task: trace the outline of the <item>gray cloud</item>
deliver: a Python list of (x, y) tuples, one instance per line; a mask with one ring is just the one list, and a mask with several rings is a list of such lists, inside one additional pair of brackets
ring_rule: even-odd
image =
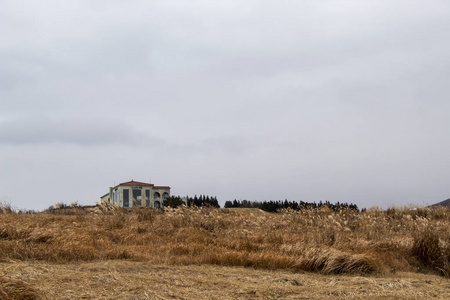
[(125, 145), (136, 146), (151, 142), (156, 142), (158, 139), (152, 139), (144, 133), (140, 133), (131, 127), (120, 122), (102, 119), (84, 119), (82, 118), (76, 119), (30, 118), (28, 119), (17, 119), (0, 123), (0, 144), (25, 145), (56, 143), (82, 145), (86, 146), (95, 145)]

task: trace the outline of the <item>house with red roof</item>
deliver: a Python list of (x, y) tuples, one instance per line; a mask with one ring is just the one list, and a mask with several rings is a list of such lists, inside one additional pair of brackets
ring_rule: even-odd
[(132, 181), (125, 182), (109, 188), (109, 193), (106, 194), (100, 197), (102, 202), (107, 202), (120, 207), (132, 208), (133, 207), (144, 207), (161, 208), (163, 204), (163, 200), (170, 197), (170, 186), (155, 186), (154, 184), (135, 181), (131, 180)]

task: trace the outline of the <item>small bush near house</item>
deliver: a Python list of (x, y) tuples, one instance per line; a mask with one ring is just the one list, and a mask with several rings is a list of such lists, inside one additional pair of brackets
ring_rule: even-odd
[(178, 196), (171, 196), (165, 199), (164, 198), (163, 205), (166, 207), (176, 208), (184, 204), (183, 200)]

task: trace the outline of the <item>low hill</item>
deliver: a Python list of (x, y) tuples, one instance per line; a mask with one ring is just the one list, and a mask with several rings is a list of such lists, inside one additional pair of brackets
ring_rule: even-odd
[(450, 207), (450, 198), (448, 199), (443, 201), (435, 204), (431, 205), (431, 207), (442, 206), (446, 207)]

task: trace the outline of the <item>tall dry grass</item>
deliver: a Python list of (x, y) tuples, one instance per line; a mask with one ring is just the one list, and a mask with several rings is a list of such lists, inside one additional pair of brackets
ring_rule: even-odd
[(334, 212), (329, 209), (294, 211), (288, 210), (277, 213), (267, 213), (254, 209), (180, 208), (163, 211), (150, 209), (127, 210), (114, 208), (100, 208), (84, 209), (74, 207), (75, 213), (60, 214), (53, 212), (28, 215), (24, 214), (0, 214), (0, 260), (40, 260), (63, 263), (74, 261), (84, 261), (118, 259), (127, 259), (175, 264), (209, 264), (276, 269), (285, 268), (297, 271), (312, 271), (327, 274), (363, 274), (392, 272), (397, 270), (406, 271), (435, 272), (448, 277), (450, 273), (450, 208), (391, 208), (386, 211), (375, 208), (362, 212), (347, 210)]
[(7, 214), (16, 213), (16, 210), (8, 201), (4, 200), (2, 201), (0, 201), (0, 214)]

